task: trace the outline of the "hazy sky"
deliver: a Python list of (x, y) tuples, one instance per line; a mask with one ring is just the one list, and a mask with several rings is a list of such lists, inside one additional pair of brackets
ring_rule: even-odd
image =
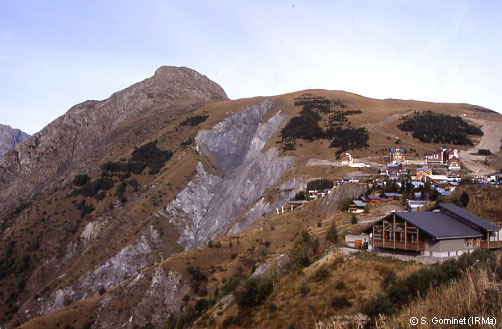
[(65, 112), (73, 105), (88, 99), (105, 99), (112, 93), (151, 76), (160, 65), (188, 66), (204, 74), (221, 85), (231, 99), (261, 95), (273, 95), (311, 88), (344, 90), (370, 97), (412, 99), (445, 102), (468, 102), (502, 112), (502, 1), (447, 1), (443, 0), (427, 1), (355, 1), (159, 1), (54, 1), (0, 0), (0, 122), (34, 133)]

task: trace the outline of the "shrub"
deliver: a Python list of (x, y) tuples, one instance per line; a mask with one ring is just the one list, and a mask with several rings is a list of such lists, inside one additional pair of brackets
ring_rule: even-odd
[(81, 211), (80, 216), (82, 218), (89, 214), (91, 214), (95, 209), (93, 205), (91, 204), (85, 204)]
[(488, 149), (479, 149), (478, 151), (478, 155), (482, 155), (487, 156), (492, 155), (492, 152)]
[(297, 236), (295, 240), (293, 248), (291, 252), (291, 259), (292, 263), (296, 265), (301, 267), (305, 267), (309, 266), (311, 262), (310, 258), (318, 252), (319, 244), (319, 239), (315, 236), (311, 235), (308, 231), (302, 230)]
[(240, 308), (244, 309), (248, 308), (252, 308), (261, 305), (267, 298), (273, 290), (273, 284), (271, 279), (265, 278), (255, 277), (251, 277), (245, 281), (244, 285), (234, 293), (236, 301)]
[(307, 186), (307, 190), (322, 190), (329, 189), (333, 188), (334, 184), (333, 181), (334, 180), (321, 178), (322, 179), (316, 179), (308, 182)]
[(441, 264), (423, 268), (412, 273), (404, 279), (393, 279), (391, 274), (386, 274), (386, 279), (382, 282), (382, 286), (387, 285), (386, 290), (366, 302), (361, 308), (361, 312), (374, 320), (379, 314), (390, 315), (395, 314), (402, 306), (407, 304), (418, 297), (425, 297), (431, 288), (436, 288), (442, 285), (460, 277), (464, 272), (467, 269), (477, 262), (491, 262), (494, 258), (494, 254), (488, 250), (479, 249), (470, 254), (464, 254), (457, 259), (450, 259)]
[(195, 310), (199, 315), (205, 312), (210, 306), (210, 304), (208, 300), (204, 298), (200, 298), (202, 299), (198, 299), (195, 305)]
[(86, 174), (79, 174), (77, 175), (76, 175), (72, 182), (74, 186), (79, 187), (84, 186), (90, 179), (90, 177)]
[(340, 201), (338, 207), (339, 210), (343, 211), (347, 211), (349, 208), (349, 207), (353, 200), (351, 197), (346, 197)]
[(108, 177), (99, 177), (93, 180), (87, 180), (85, 184), (80, 187), (73, 190), (72, 195), (81, 195), (85, 197), (95, 197), (99, 191), (106, 191), (110, 189), (114, 186), (113, 180)]
[(356, 216), (353, 212), (351, 215), (351, 219), (350, 223), (353, 224), (353, 225), (358, 223)]
[(196, 126), (201, 123), (205, 121), (208, 117), (207, 115), (197, 115), (188, 118), (179, 124), (181, 125), (179, 126)]
[(460, 198), (460, 202), (462, 206), (462, 207), (466, 208), (469, 203), (470, 199), (468, 192), (464, 190), (461, 195)]
[(335, 308), (336, 309), (344, 308), (352, 306), (352, 304), (350, 301), (348, 296), (344, 294), (345, 295), (336, 296), (332, 298), (331, 299), (331, 306)]
[(116, 187), (115, 191), (115, 195), (120, 202), (122, 203), (126, 203), (127, 201), (127, 199), (125, 195), (126, 187), (126, 183), (124, 182), (120, 182)]
[(318, 282), (322, 281), (326, 279), (330, 276), (330, 271), (323, 265), (317, 270), (313, 277), (313, 280)]
[(295, 143), (293, 142), (287, 142), (282, 148), (282, 150), (287, 151), (296, 150)]
[(127, 162), (107, 162), (102, 165), (101, 168), (105, 173), (112, 172), (116, 173), (120, 172), (125, 173), (131, 172), (138, 175), (142, 173), (145, 168), (149, 167), (150, 169), (149, 174), (153, 175), (159, 172), (161, 167), (173, 156), (173, 152), (166, 150), (160, 150), (157, 146), (157, 140), (147, 143), (135, 149), (132, 153), (131, 160)]
[(221, 291), (223, 295), (227, 295), (233, 292), (237, 287), (240, 281), (241, 280), (237, 277), (232, 277), (224, 283), (221, 288)]
[(338, 233), (337, 228), (335, 223), (333, 222), (327, 231), (326, 235), (327, 240), (333, 243), (338, 243)]
[(295, 194), (294, 200), (300, 201), (301, 200), (305, 200), (307, 199), (307, 195), (306, 195), (305, 191), (300, 191)]
[(386, 289), (392, 284), (393, 284), (396, 282), (397, 278), (395, 271), (391, 270), (387, 272), (384, 277), (381, 284), (381, 288), (385, 290)]
[(186, 269), (187, 269), (187, 271), (191, 277), (191, 281), (207, 281), (207, 276), (201, 272), (200, 267), (193, 267), (192, 265), (188, 265)]
[(193, 144), (194, 143), (194, 139), (191, 137), (186, 140), (180, 143), (180, 146), (189, 146)]
[(307, 281), (306, 280), (302, 280), (299, 291), (302, 296), (304, 297), (309, 293), (310, 289)]

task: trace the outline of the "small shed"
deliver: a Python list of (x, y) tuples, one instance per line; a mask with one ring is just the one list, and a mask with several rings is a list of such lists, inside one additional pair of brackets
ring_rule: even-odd
[(349, 206), (349, 210), (348, 211), (352, 213), (360, 213), (364, 212), (364, 207), (367, 205), (362, 201), (358, 200), (354, 200)]
[(398, 200), (400, 199), (400, 195), (396, 193), (384, 193), (385, 198), (388, 200)]
[(351, 235), (347, 234), (349, 235), (345, 235), (345, 245), (348, 247), (358, 249), (362, 249), (369, 248), (370, 246), (370, 236), (366, 234), (355, 235)]
[(370, 196), (366, 197), (368, 198), (370, 204), (384, 204), (388, 201), (384, 198), (380, 198), (379, 196)]

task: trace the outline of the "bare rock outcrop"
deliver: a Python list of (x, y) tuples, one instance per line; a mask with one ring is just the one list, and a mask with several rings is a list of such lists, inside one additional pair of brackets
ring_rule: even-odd
[[(104, 101), (87, 101), (74, 106), (64, 115), (55, 120), (27, 141), (18, 145), (5, 154), (0, 164), (0, 206), (7, 207), (20, 199), (25, 199), (56, 181), (65, 179), (76, 172), (98, 167), (104, 156), (118, 144), (127, 144), (131, 146), (144, 140), (160, 129), (166, 122), (176, 118), (181, 114), (196, 108), (208, 102), (226, 100), (227, 96), (220, 86), (192, 69), (181, 67), (161, 67), (155, 72), (154, 76), (114, 94)], [(135, 133), (131, 135), (131, 128)]]
[[(123, 285), (122, 289), (116, 289), (105, 296), (98, 306), (96, 313), (96, 318), (93, 328), (110, 329), (119, 327), (129, 329), (137, 328), (139, 323), (145, 324), (149, 322), (156, 327), (160, 327), (166, 319), (167, 315), (180, 313), (182, 304), (182, 299), (190, 290), (189, 285), (183, 277), (181, 273), (164, 269), (160, 264), (148, 273), (143, 272), (135, 277), (135, 279)], [(115, 309), (132, 309), (132, 313), (126, 312), (116, 312)]]
[(4, 154), (9, 150), (15, 147), (19, 143), (23, 142), (29, 139), (31, 136), (18, 129), (15, 129), (7, 125), (0, 124), (0, 161)]
[(366, 186), (362, 184), (356, 183), (347, 183), (333, 188), (332, 192), (322, 199), (321, 203), (320, 216), (328, 217), (335, 211), (336, 211), (339, 204), (344, 198), (358, 198), (360, 194), (364, 193), (366, 190)]
[(225, 233), (230, 230), (234, 232), (239, 231), (247, 227), (262, 214), (257, 213), (244, 222), (236, 223), (237, 219), (242, 216), (244, 211), (261, 199), (263, 193), (274, 186), (280, 179), (285, 172), (294, 162), (294, 158), (290, 156), (279, 156), (277, 148), (271, 148), (265, 151), (263, 149), (265, 145), (284, 123), (286, 116), (278, 112), (265, 122), (261, 121), (272, 105), (272, 100), (265, 101), (252, 105), (227, 119), (219, 123), (209, 130), (199, 132), (196, 138), (198, 150), (221, 168), (223, 173), (221, 178), (208, 174), (199, 163), (196, 176), (188, 186), (160, 214), (174, 224), (180, 234), (179, 243), (187, 250), (196, 246), (214, 236)]

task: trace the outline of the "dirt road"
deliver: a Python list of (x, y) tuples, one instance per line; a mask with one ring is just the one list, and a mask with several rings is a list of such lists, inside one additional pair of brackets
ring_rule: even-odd
[(468, 150), (459, 152), (460, 158), (463, 164), (477, 175), (485, 175), (493, 172), (497, 169), (486, 166), (483, 164), (485, 157), (476, 155), (479, 149), (489, 149), (494, 153), (499, 152), (501, 146), (502, 132), (502, 121), (498, 120), (485, 120), (469, 118), (467, 119), (478, 125), (482, 125), (481, 128), (484, 134), (481, 139), (480, 143), (474, 147)]

